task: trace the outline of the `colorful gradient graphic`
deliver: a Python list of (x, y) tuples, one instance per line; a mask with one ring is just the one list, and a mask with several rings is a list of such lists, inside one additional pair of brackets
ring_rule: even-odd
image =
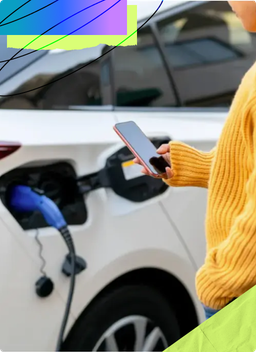
[(133, 46), (137, 45), (137, 5), (127, 5), (127, 35), (96, 35), (80, 36), (76, 35), (64, 36), (52, 36), (44, 35), (39, 37), (37, 36), (23, 36), (7, 35), (7, 47), (11, 48), (20, 49), (26, 47), (26, 49), (41, 50), (52, 50), (56, 49), (73, 50), (78, 50), (91, 47), (94, 47), (102, 43), (111, 46)]
[(42, 34), (53, 35), (127, 35), (127, 0), (34, 0), (27, 2), (24, 0), (3, 0), (0, 3), (0, 35), (40, 35)]

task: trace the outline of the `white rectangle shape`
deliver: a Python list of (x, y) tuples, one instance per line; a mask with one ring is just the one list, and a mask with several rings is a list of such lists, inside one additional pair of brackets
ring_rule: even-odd
[(122, 168), (124, 175), (124, 176), (127, 181), (130, 180), (135, 179), (135, 178), (143, 176), (143, 175), (141, 172), (142, 167), (140, 165), (134, 164), (135, 163), (132, 160), (122, 163)]

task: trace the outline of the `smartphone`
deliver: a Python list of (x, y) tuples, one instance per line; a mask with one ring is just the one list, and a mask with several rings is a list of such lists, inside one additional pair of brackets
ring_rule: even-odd
[(122, 123), (119, 123), (114, 126), (115, 131), (133, 154), (133, 155), (139, 159), (141, 163), (152, 176), (161, 178), (166, 176), (166, 167), (170, 167), (170, 164), (167, 163), (165, 159), (156, 152), (156, 148), (150, 140), (146, 136), (134, 121), (130, 121)]

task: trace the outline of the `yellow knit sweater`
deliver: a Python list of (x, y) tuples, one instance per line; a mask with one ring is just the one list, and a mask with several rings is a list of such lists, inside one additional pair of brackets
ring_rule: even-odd
[(198, 297), (203, 304), (215, 309), (221, 309), (232, 299), (241, 295), (256, 284), (256, 63), (244, 77), (235, 96), (227, 119), (216, 147), (210, 152), (202, 152), (180, 142), (170, 142), (171, 163), (174, 174), (173, 178), (165, 181), (168, 185), (176, 187), (191, 186), (208, 188), (208, 200), (206, 222), (207, 253), (205, 263), (198, 272), (196, 278), (196, 285)]

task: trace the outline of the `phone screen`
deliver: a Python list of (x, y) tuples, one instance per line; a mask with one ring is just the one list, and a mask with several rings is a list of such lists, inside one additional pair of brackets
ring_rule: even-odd
[(130, 120), (129, 122), (121, 123), (114, 125), (118, 131), (130, 145), (138, 155), (144, 162), (152, 173), (162, 174), (166, 172), (165, 168), (170, 166), (165, 160), (165, 159), (156, 152), (156, 148), (153, 144), (136, 124)]

